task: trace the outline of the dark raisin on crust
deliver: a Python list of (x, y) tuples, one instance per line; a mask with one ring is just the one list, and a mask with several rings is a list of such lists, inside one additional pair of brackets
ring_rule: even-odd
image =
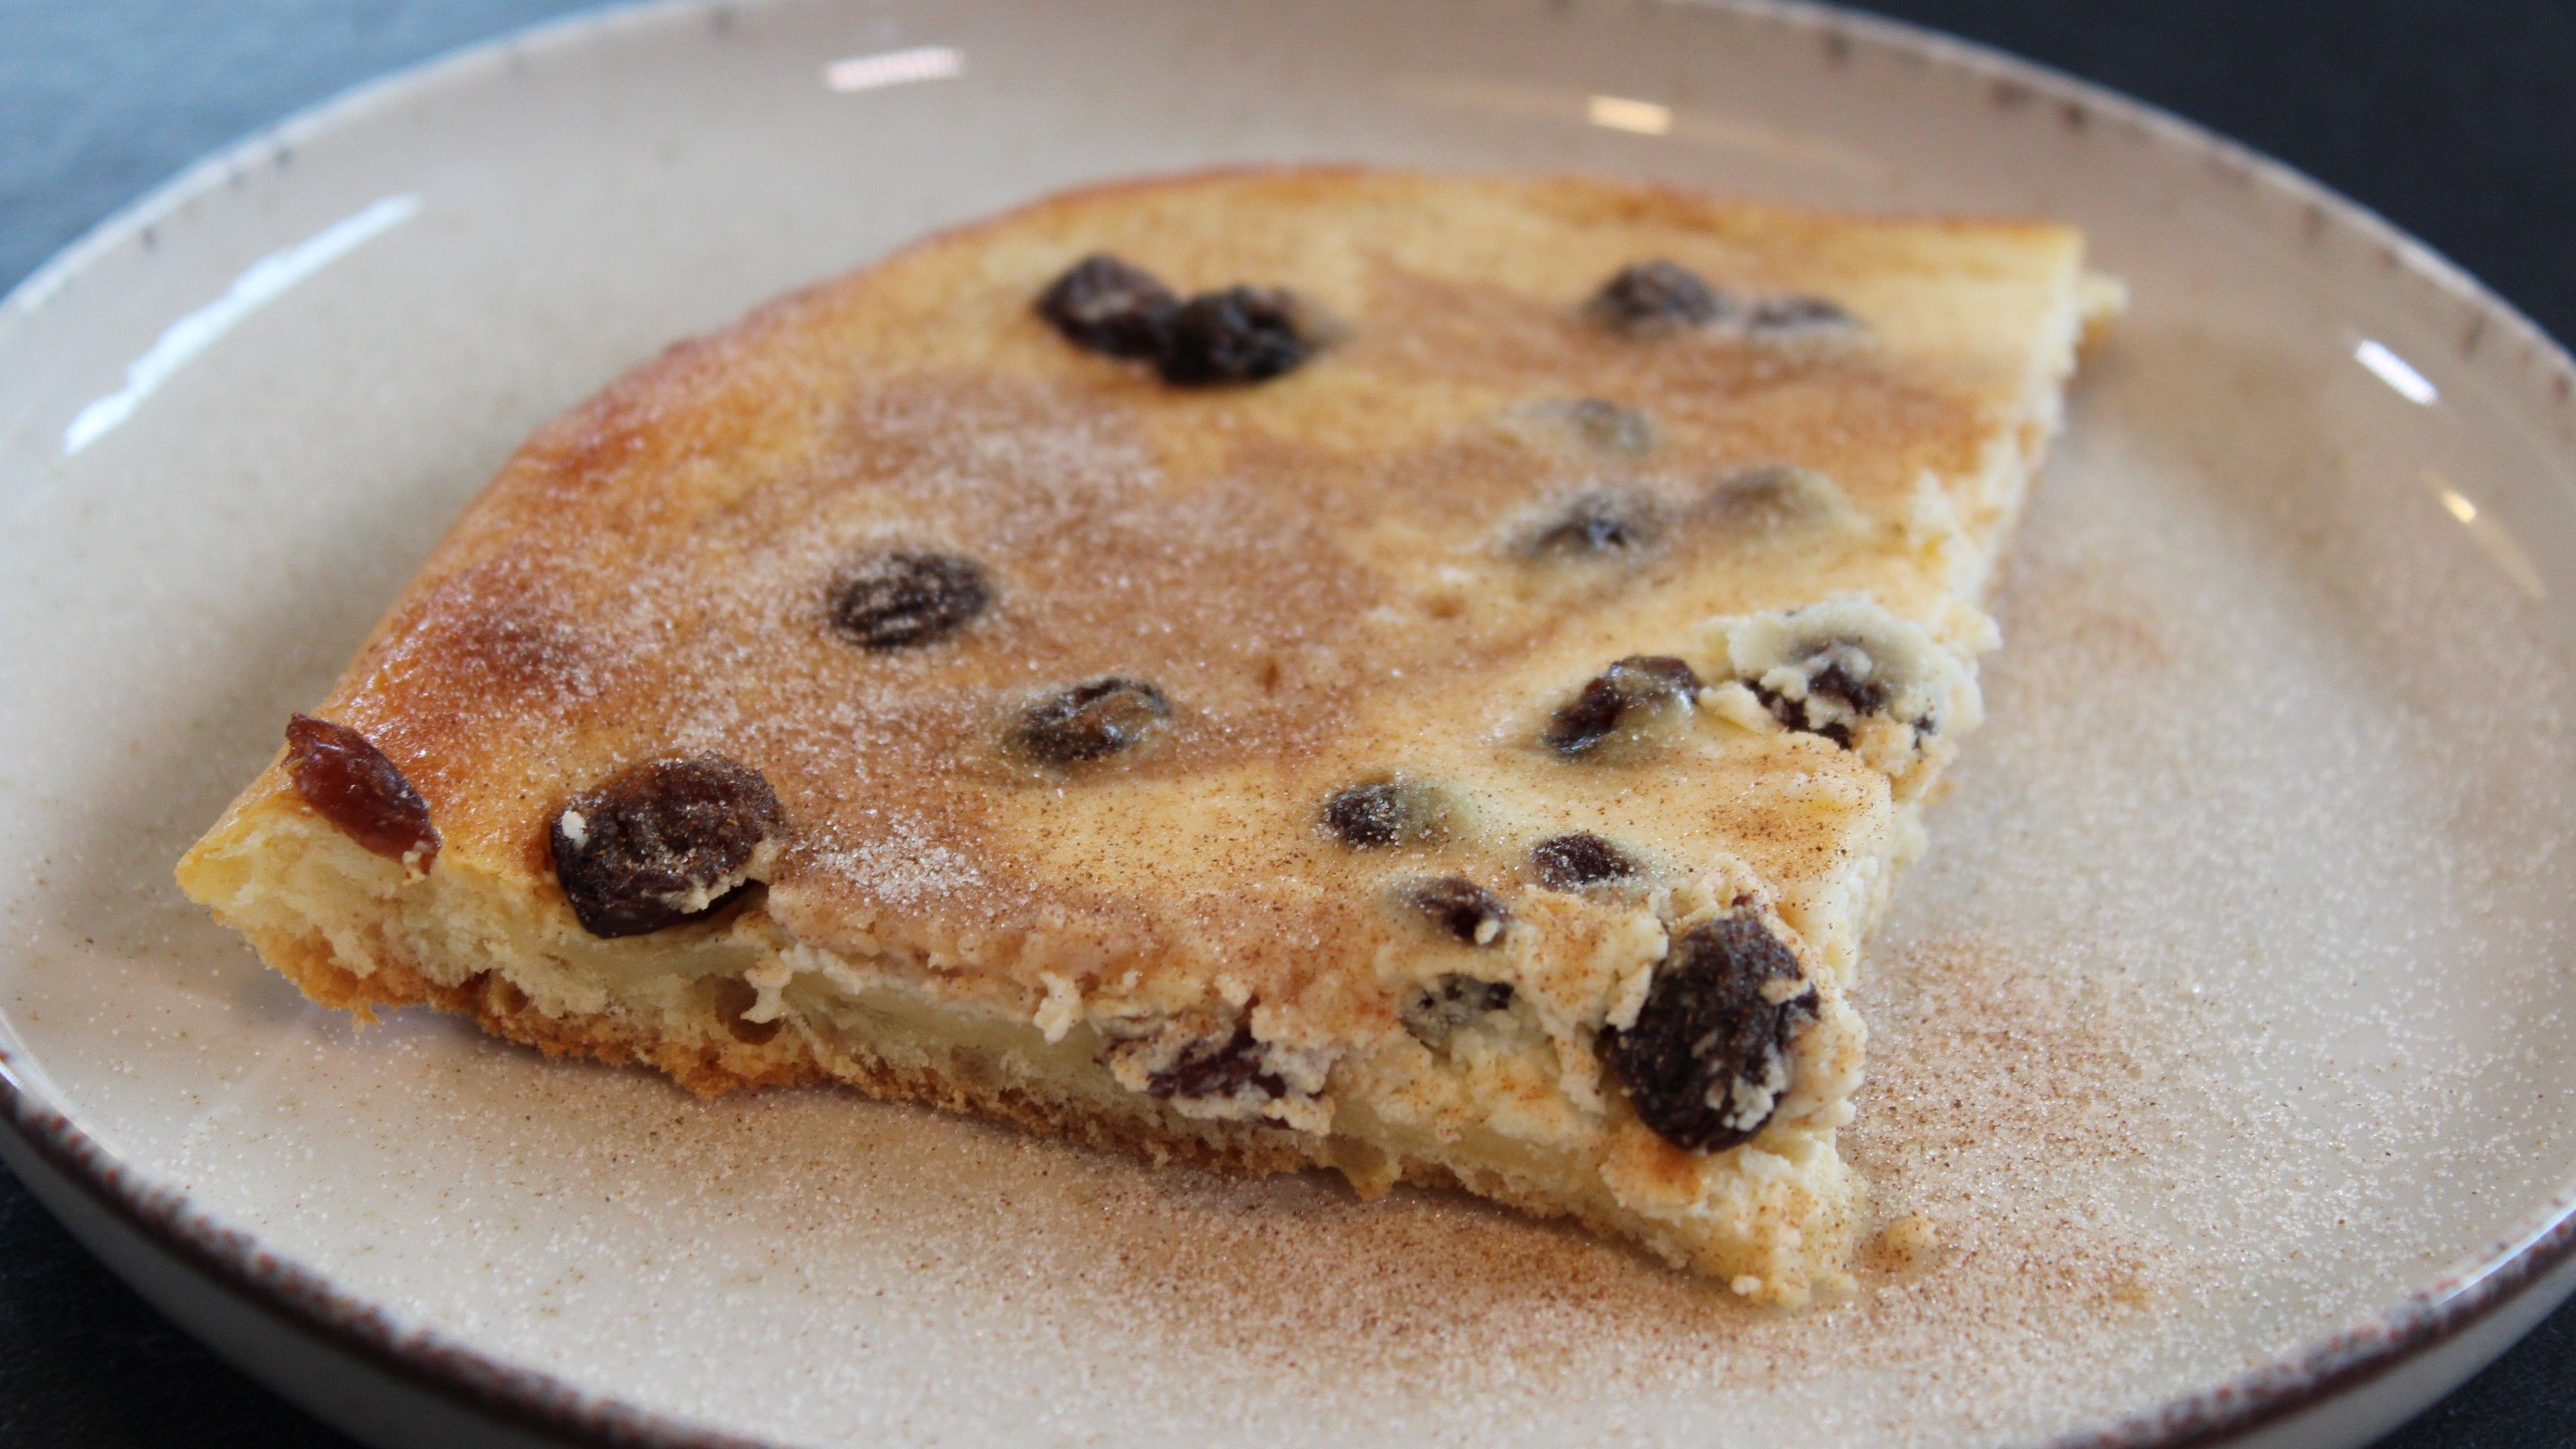
[(1734, 915), (1697, 926), (1675, 941), (1655, 970), (1636, 1022), (1625, 1031), (1604, 1031), (1598, 1049), (1644, 1124), (1673, 1145), (1694, 1152), (1722, 1151), (1752, 1138), (1769, 1119), (1790, 1085), (1792, 1039), (1815, 1015), (1816, 997), (1795, 956), (1753, 915)]
[(1152, 361), (1165, 382), (1186, 385), (1260, 381), (1287, 373), (1311, 358), (1319, 343), (1311, 311), (1299, 297), (1284, 289), (1238, 285), (1198, 294), (1184, 301), (1148, 272), (1112, 255), (1097, 252), (1082, 259), (1051, 283), (1037, 300), (1036, 311), (1075, 345), (1111, 356)]
[[(614, 938), (642, 934), (712, 915), (748, 884), (737, 879), (763, 843), (783, 831), (783, 813), (774, 792), (759, 772), (727, 756), (713, 755), (651, 759), (569, 799), (555, 818), (548, 837), (556, 875), (581, 925), (594, 936)], [(708, 892), (721, 888), (725, 894), (707, 900)]]
[(971, 559), (956, 554), (894, 550), (868, 556), (843, 572), (833, 586), (829, 614), (834, 629), (847, 640), (872, 650), (886, 651), (927, 644), (954, 632), (990, 607), (993, 592), (983, 569)]
[(1148, 1075), (1147, 1092), (1156, 1098), (1229, 1098), (1248, 1087), (1273, 1100), (1288, 1095), (1287, 1083), (1278, 1075), (1262, 1070), (1262, 1051), (1248, 1024), (1238, 1024), (1232, 1036), (1221, 1041), (1211, 1038), (1188, 1043), (1170, 1065)]
[(1603, 283), (1587, 305), (1587, 311), (1596, 321), (1614, 331), (1632, 337), (1646, 337), (1712, 324), (1732, 316), (1739, 309), (1735, 300), (1715, 290), (1695, 272), (1667, 259), (1655, 258), (1628, 264)]
[(1170, 719), (1170, 705), (1160, 689), (1148, 682), (1115, 676), (1105, 676), (1066, 687), (1024, 709), (1010, 730), (1010, 743), (1017, 752), (1042, 764), (1066, 765), (1097, 760), (1137, 747)]
[(1569, 500), (1560, 514), (1539, 531), (1529, 544), (1529, 552), (1536, 557), (1567, 560), (1598, 558), (1633, 553), (1651, 546), (1661, 534), (1661, 520), (1651, 497), (1633, 489), (1600, 488), (1587, 491)]
[(1783, 334), (1841, 329), (1856, 326), (1856, 320), (1846, 309), (1828, 299), (1805, 295), (1788, 295), (1765, 299), (1755, 304), (1746, 320), (1746, 329), (1757, 334)]
[(1300, 304), (1294, 295), (1282, 289), (1237, 286), (1195, 295), (1173, 313), (1165, 345), (1156, 358), (1161, 378), (1176, 385), (1260, 381), (1287, 373), (1308, 360), (1315, 348), (1301, 325)]
[(1532, 851), (1533, 866), (1542, 884), (1558, 891), (1572, 891), (1610, 880), (1632, 876), (1637, 872), (1634, 863), (1614, 845), (1598, 835), (1578, 832), (1551, 837), (1538, 842)]
[(740, 977), (722, 976), (715, 981), (714, 1004), (718, 1016), (731, 1036), (748, 1045), (764, 1045), (775, 1038), (785, 1023), (782, 1018), (760, 1023), (746, 1020), (743, 1015), (758, 1004), (759, 992)]
[(1414, 883), (1405, 890), (1405, 900), (1437, 926), (1467, 944), (1486, 947), (1497, 942), (1512, 916), (1508, 907), (1496, 894), (1462, 877), (1443, 877)]
[(1430, 984), (1408, 993), (1398, 1013), (1409, 1034), (1435, 1050), (1444, 1050), (1453, 1034), (1491, 1013), (1508, 1010), (1516, 993), (1509, 983), (1487, 981), (1459, 973), (1443, 973)]
[(1631, 712), (1674, 699), (1689, 700), (1702, 688), (1700, 678), (1684, 660), (1666, 656), (1631, 656), (1618, 661), (1583, 686), (1576, 697), (1555, 712), (1543, 737), (1548, 746), (1565, 755), (1581, 754), (1608, 738)]
[(1167, 346), (1172, 319), (1181, 306), (1176, 296), (1149, 272), (1107, 253), (1093, 253), (1074, 264), (1041, 294), (1036, 305), (1039, 314), (1075, 345), (1115, 357), (1143, 359), (1159, 358)]
[(1364, 849), (1395, 845), (1427, 834), (1428, 812), (1415, 789), (1397, 781), (1378, 781), (1348, 787), (1329, 797), (1322, 813), (1324, 826), (1336, 839), (1353, 848)]
[(440, 835), (433, 825), (428, 806), (396, 765), (360, 733), (344, 725), (299, 713), (292, 715), (286, 730), (286, 768), (299, 797), (369, 852), (428, 868), (440, 848)]
[(1376, 782), (1349, 787), (1328, 798), (1323, 811), (1324, 827), (1341, 842), (1357, 849), (1395, 845), (1402, 837), (1403, 814), (1398, 787), (1392, 782)]
[(1560, 753), (1577, 754), (1607, 737), (1617, 724), (1627, 705), (1617, 686), (1605, 674), (1587, 682), (1575, 698), (1555, 711), (1544, 739)]
[(1369, 849), (1436, 839), (1447, 833), (1442, 802), (1434, 788), (1413, 780), (1379, 780), (1349, 786), (1328, 798), (1320, 815), (1323, 828), (1337, 840), (1355, 849)]

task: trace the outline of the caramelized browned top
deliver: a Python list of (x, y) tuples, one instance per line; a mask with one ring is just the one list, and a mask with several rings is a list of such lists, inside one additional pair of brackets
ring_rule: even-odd
[[(447, 857), (552, 883), (546, 832), (567, 798), (648, 757), (720, 752), (763, 773), (789, 821), (768, 909), (819, 944), (1102, 982), (1132, 970), (1176, 973), (1274, 1002), (1372, 995), (1377, 944), (1429, 926), (1387, 904), (1404, 879), (1459, 874), (1508, 898), (1534, 888), (1533, 844), (1584, 831), (1664, 870), (1738, 856), (1792, 895), (1884, 823), (1885, 782), (1818, 739), (1703, 728), (1664, 759), (1570, 762), (1538, 743), (1548, 715), (1612, 659), (1690, 652), (1701, 619), (1865, 589), (1902, 615), (1934, 617), (1944, 578), (1904, 523), (1927, 474), (1959, 501), (2023, 402), (2037, 333), (2074, 284), (2075, 238), (2046, 226), (1836, 220), (1730, 207), (1613, 184), (1297, 173), (1209, 178), (1087, 191), (939, 238), (672, 350), (534, 436), (458, 526), (320, 712), (360, 728), (402, 766), (445, 834)], [(1338, 318), (1346, 335), (1294, 374), (1246, 387), (1173, 388), (1144, 366), (1076, 350), (1032, 313), (1031, 300), (1077, 256), (1119, 253), (1187, 290), (1245, 281), (1294, 287)], [(1628, 341), (1583, 317), (1585, 296), (1619, 265), (1671, 256), (1729, 291), (1826, 296), (1862, 319), (1857, 335), (1761, 344), (1723, 333)], [(857, 561), (892, 551), (961, 556), (980, 567), (990, 600), (926, 643), (871, 649), (834, 624), (834, 593)], [(1057, 769), (1004, 747), (1014, 717), (1057, 688), (1114, 674), (1157, 686), (1171, 714), (1142, 750)], [(1354, 851), (1318, 825), (1334, 790), (1391, 773), (1441, 782), (1467, 804), (1445, 841)], [(1545, 558), (1530, 544), (1572, 500), (1609, 489), (1657, 519), (1654, 542), (1604, 562)], [(1563, 405), (1589, 397), (1643, 414), (1654, 440), (1640, 453), (1585, 436)], [(1817, 470), (1831, 486), (1782, 488), (1743, 475), (1774, 463)]]

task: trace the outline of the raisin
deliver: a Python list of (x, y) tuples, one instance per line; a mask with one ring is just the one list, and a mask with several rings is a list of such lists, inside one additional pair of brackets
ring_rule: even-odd
[(1851, 744), (1850, 725), (1839, 717), (1818, 725), (1805, 701), (1820, 699), (1838, 702), (1854, 715), (1878, 713), (1889, 701), (1890, 691), (1874, 677), (1868, 654), (1857, 639), (1837, 639), (1808, 654), (1806, 664), (1823, 657), (1825, 665), (1807, 677), (1806, 700), (1794, 700), (1756, 681), (1750, 686), (1758, 701), (1780, 722), (1789, 729), (1816, 734), (1848, 749)]
[(295, 713), (286, 729), (288, 772), (300, 798), (368, 851), (428, 869), (441, 844), (427, 805), (397, 766), (361, 734), (345, 725)]
[(712, 915), (748, 884), (742, 876), (762, 844), (782, 832), (784, 815), (772, 789), (758, 771), (722, 755), (650, 760), (570, 798), (551, 826), (550, 845), (556, 874), (579, 922), (592, 935), (609, 938), (641, 934)]
[(1402, 837), (1403, 818), (1396, 786), (1391, 781), (1348, 787), (1327, 800), (1322, 816), (1326, 829), (1344, 843), (1357, 849), (1395, 845)]
[(868, 649), (886, 651), (926, 644), (953, 632), (990, 607), (992, 591), (983, 570), (972, 560), (955, 554), (889, 551), (869, 557), (844, 572), (834, 586), (830, 609), (831, 624), (844, 637)]
[(1327, 799), (1322, 814), (1323, 827), (1339, 841), (1358, 850), (1439, 838), (1445, 831), (1443, 803), (1432, 789), (1410, 782), (1389, 780), (1360, 784), (1343, 789)]
[(1750, 1139), (1769, 1120), (1789, 1085), (1791, 1039), (1816, 1013), (1816, 997), (1795, 956), (1755, 917), (1739, 914), (1703, 924), (1680, 937), (1657, 966), (1633, 1027), (1603, 1033), (1599, 1051), (1608, 1070), (1623, 1085), (1640, 1120), (1663, 1139), (1690, 1152), (1718, 1152)]
[(1624, 266), (1598, 289), (1588, 305), (1589, 314), (1604, 326), (1629, 337), (1649, 337), (1719, 322), (1739, 310), (1734, 299), (1711, 288), (1697, 273), (1667, 259), (1649, 259)]
[(783, 1018), (754, 1023), (743, 1015), (758, 1004), (759, 992), (740, 977), (724, 976), (716, 980), (714, 988), (714, 1005), (718, 1016), (730, 1035), (748, 1045), (764, 1045), (775, 1038), (784, 1025)]
[(1617, 686), (1605, 675), (1589, 681), (1573, 700), (1557, 710), (1544, 737), (1549, 745), (1562, 753), (1578, 753), (1597, 743), (1614, 729), (1625, 710), (1625, 701)]
[(1409, 994), (1398, 1014), (1408, 1033), (1434, 1050), (1444, 1050), (1455, 1032), (1494, 1012), (1508, 1010), (1516, 994), (1510, 983), (1492, 982), (1461, 974), (1445, 972), (1430, 984)]
[(1811, 722), (1801, 701), (1790, 700), (1787, 696), (1756, 681), (1748, 686), (1755, 698), (1774, 718), (1791, 731), (1817, 735), (1847, 749), (1851, 747), (1852, 737), (1848, 721), (1834, 720), (1819, 725)]
[(1445, 877), (1415, 883), (1405, 892), (1408, 903), (1458, 939), (1474, 946), (1489, 946), (1498, 940), (1512, 916), (1502, 899), (1477, 884), (1460, 877)]
[(1097, 760), (1136, 747), (1167, 722), (1171, 709), (1163, 693), (1151, 683), (1109, 675), (1067, 687), (1026, 708), (1011, 729), (1010, 744), (1025, 757), (1047, 764), (1064, 765)]
[(1542, 840), (1531, 851), (1536, 872), (1543, 884), (1558, 891), (1571, 891), (1612, 879), (1635, 875), (1636, 865), (1606, 839), (1590, 833), (1571, 833)]
[(1562, 512), (1531, 540), (1528, 552), (1542, 558), (1579, 559), (1631, 553), (1649, 547), (1661, 534), (1661, 520), (1651, 497), (1629, 489), (1606, 488), (1589, 491), (1570, 500)]
[(1663, 656), (1631, 656), (1618, 661), (1585, 685), (1576, 697), (1556, 711), (1543, 737), (1548, 746), (1567, 756), (1583, 753), (1606, 740), (1635, 714), (1672, 703), (1691, 701), (1701, 687), (1701, 680), (1684, 660)]
[(1759, 334), (1788, 334), (1842, 329), (1856, 325), (1856, 319), (1841, 306), (1827, 299), (1802, 294), (1764, 299), (1753, 307), (1746, 321), (1747, 330)]
[(1299, 300), (1285, 290), (1238, 286), (1194, 296), (1173, 315), (1166, 345), (1157, 358), (1160, 375), (1167, 383), (1192, 384), (1257, 381), (1279, 376), (1303, 364), (1315, 350), (1301, 325)]
[(1575, 431), (1588, 445), (1603, 451), (1634, 455), (1650, 451), (1655, 439), (1653, 424), (1644, 414), (1611, 401), (1599, 398), (1582, 398), (1568, 405), (1567, 416)]
[(1204, 1039), (1189, 1043), (1169, 1065), (1148, 1075), (1147, 1092), (1156, 1098), (1230, 1098), (1248, 1087), (1273, 1100), (1288, 1095), (1287, 1084), (1279, 1075), (1262, 1070), (1262, 1048), (1247, 1024), (1238, 1024), (1232, 1036), (1226, 1040)]
[(1180, 305), (1175, 295), (1151, 274), (1115, 256), (1097, 252), (1075, 263), (1043, 292), (1036, 303), (1039, 314), (1075, 345), (1115, 357), (1142, 359), (1158, 358), (1167, 346), (1172, 320)]
[(1880, 683), (1855, 677), (1846, 670), (1848, 659), (1837, 657), (1808, 680), (1809, 696), (1839, 700), (1856, 713), (1865, 714), (1877, 712), (1887, 702), (1888, 692)]

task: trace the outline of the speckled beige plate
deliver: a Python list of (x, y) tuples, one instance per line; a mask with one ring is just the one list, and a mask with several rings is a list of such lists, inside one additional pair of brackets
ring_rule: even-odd
[[(2576, 1057), (2562, 1049), (2576, 995), (2576, 753), (2567, 601), (2576, 590), (2576, 417), (2567, 358), (2468, 280), (2344, 202), (2175, 122), (1985, 54), (1820, 10), (1628, 4), (1130, 1), (669, 6), (571, 23), (361, 92), (180, 179), (30, 281), (0, 311), (0, 1088), (19, 1129), (0, 1149), (110, 1261), (243, 1363), (381, 1442), (464, 1442), (480, 1432), (827, 1443), (1014, 1437), (1184, 1443), (1612, 1438), (1709, 1443), (2197, 1442), (2248, 1428), (2289, 1443), (2352, 1443), (2465, 1374), (2565, 1293)], [(1436, 1194), (1363, 1205), (1327, 1179), (1241, 1184), (1139, 1167), (962, 1121), (815, 1092), (697, 1102), (645, 1074), (552, 1064), (429, 1017), (361, 1033), (300, 999), (176, 896), (168, 870), (519, 436), (665, 342), (932, 228), (1080, 180), (1214, 163), (1314, 158), (1645, 175), (1780, 200), (2066, 216), (2136, 288), (2135, 314), (2091, 364), (2013, 566), (1990, 709), (1869, 972), (1874, 1068), (1849, 1145), (1887, 1212), (1927, 1214), (1945, 1246), (1826, 1311), (1770, 1317), (1586, 1237)]]

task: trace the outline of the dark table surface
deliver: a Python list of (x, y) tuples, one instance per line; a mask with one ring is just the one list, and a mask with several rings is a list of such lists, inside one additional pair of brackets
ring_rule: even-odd
[[(2101, 5), (2053, 0), (1883, 0), (1865, 7), (2006, 48), (2151, 101), (2256, 146), (2378, 210), (2477, 274), (2562, 340), (2576, 330), (2576, 0), (2170, 0), (2154, 5)], [(194, 159), (257, 126), (387, 69), (586, 5), (579, 0), (0, 0), (0, 287), (10, 286), (94, 222)], [(325, 1446), (349, 1442), (227, 1367), (156, 1314), (82, 1250), (0, 1169), (0, 1444)], [(2487, 1371), (2383, 1443), (2383, 1449), (2576, 1443), (2576, 1305), (2570, 1305)]]

